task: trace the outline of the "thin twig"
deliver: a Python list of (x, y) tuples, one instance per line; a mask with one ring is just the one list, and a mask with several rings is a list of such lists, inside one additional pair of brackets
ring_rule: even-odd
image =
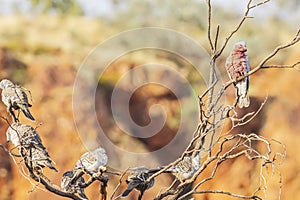
[(214, 49), (218, 49), (217, 48), (219, 36), (220, 26), (218, 23), (217, 28), (217, 29), (215, 37)]
[(0, 148), (1, 148), (11, 156), (16, 157), (21, 157), (21, 155), (12, 153), (11, 150), (9, 150), (4, 146), (1, 144), (0, 143)]
[(120, 176), (119, 181), (117, 185), (114, 189), (111, 195), (110, 200), (111, 200), (115, 199), (113, 198), (115, 194), (119, 188), (122, 183), (122, 180), (126, 173), (128, 172), (129, 168), (127, 168)]
[(220, 194), (227, 195), (232, 197), (236, 197), (242, 199), (249, 199), (262, 200), (262, 198), (258, 196), (249, 196), (237, 194), (226, 191), (220, 190), (205, 190), (201, 191), (194, 191), (193, 194), (208, 194), (206, 193)]
[[(289, 42), (285, 44), (279, 46), (275, 48), (275, 50), (266, 57), (259, 63), (257, 67), (252, 70), (247, 74), (244, 76), (248, 76), (255, 73), (256, 72), (260, 69), (263, 68), (267, 68), (262, 66), (266, 65), (264, 64), (266, 63), (276, 55), (277, 55), (278, 52), (282, 50), (292, 46), (300, 41), (300, 29), (299, 29), (296, 34), (294, 38)], [(294, 67), (298, 65), (300, 61), (299, 61), (291, 65), (287, 65), (287, 68), (291, 68), (292, 65)], [(244, 79), (242, 78), (240, 79), (236, 80), (238, 81)], [(278, 66), (275, 68), (279, 68)], [(283, 68), (285, 67), (280, 67)]]
[(208, 29), (207, 33), (208, 39), (210, 46), (212, 52), (214, 52), (215, 49), (214, 48), (211, 37), (211, 17), (212, 13), (211, 8), (211, 4), (210, 0), (205, 1), (207, 2), (208, 12), (208, 23), (207, 21), (208, 25)]
[(277, 68), (293, 68), (297, 70), (300, 70), (300, 69), (296, 67), (296, 66), (300, 64), (300, 61), (299, 61), (295, 63), (290, 65), (274, 65), (262, 66), (261, 69)]
[(265, 1), (258, 3), (252, 6), (250, 6), (250, 9), (252, 9), (256, 7), (260, 6), (267, 3), (271, 1), (272, 0), (265, 0)]
[(249, 0), (247, 4), (247, 8), (245, 12), (244, 13), (243, 17), (237, 25), (235, 29), (226, 37), (224, 42), (220, 49), (216, 52), (215, 57), (216, 58), (218, 58), (223, 52), (232, 36), (236, 34), (241, 27), (245, 21), (248, 17), (248, 15), (251, 9), (252, 9), (251, 6), (252, 0)]

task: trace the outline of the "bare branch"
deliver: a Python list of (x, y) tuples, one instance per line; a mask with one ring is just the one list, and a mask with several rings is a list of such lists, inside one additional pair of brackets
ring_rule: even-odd
[[(37, 182), (38, 182), (45, 186), (45, 188), (51, 192), (60, 196), (69, 198), (75, 200), (82, 200), (82, 199), (73, 194), (65, 192), (59, 187), (51, 182), (43, 173), (36, 171), (37, 175), (33, 170), (29, 170), (30, 172), (30, 177)], [(26, 167), (30, 169), (30, 167), (28, 166)]]
[(113, 198), (115, 194), (121, 185), (123, 179), (126, 173), (128, 172), (129, 168), (128, 168), (120, 175), (119, 182), (115, 187), (111, 195), (110, 199), (112, 200), (117, 198), (119, 197)]
[(207, 5), (208, 9), (208, 23), (207, 21), (208, 25), (208, 32), (207, 30), (208, 39), (210, 46), (212, 52), (214, 52), (215, 49), (214, 48), (213, 43), (211, 37), (211, 17), (212, 13), (211, 8), (211, 4), (210, 0), (206, 0)]
[(262, 109), (267, 101), (268, 97), (266, 97), (263, 102), (262, 102), (260, 106), (256, 111), (247, 113), (243, 116), (239, 118), (238, 119), (235, 115), (231, 117), (229, 117), (232, 122), (232, 127), (230, 131), (234, 128), (239, 127), (237, 126), (242, 126), (249, 123), (251, 121), (255, 118)]
[(219, 36), (220, 26), (218, 23), (217, 28), (217, 29), (215, 37), (214, 49), (218, 49), (217, 48)]
[(0, 143), (0, 147), (11, 156), (16, 157), (21, 157), (21, 155), (13, 153), (12, 152), (12, 151), (7, 149), (6, 147), (1, 144)]
[(244, 13), (243, 17), (237, 25), (235, 29), (230, 33), (229, 34), (225, 39), (225, 41), (220, 49), (216, 52), (215, 57), (216, 58), (218, 58), (223, 52), (232, 36), (235, 35), (244, 23), (246, 19), (251, 18), (253, 17), (248, 16), (249, 12), (253, 9), (263, 5), (264, 4), (268, 3), (271, 0), (268, 0), (258, 3), (254, 5), (251, 5), (252, 1), (253, 0), (249, 0), (247, 4), (246, 11)]
[(11, 127), (11, 125), (9, 121), (6, 117), (2, 116), (0, 116), (0, 118), (1, 118), (6, 121), (9, 126)]
[[(275, 48), (275, 50), (260, 62), (258, 66), (249, 72), (249, 73), (245, 76), (250, 75), (256, 72), (260, 69), (262, 68), (266, 68), (268, 67), (263, 67), (267, 61), (268, 62), (271, 59), (280, 51), (287, 48), (292, 46), (300, 41), (300, 29), (299, 29), (296, 34), (294, 38), (289, 42), (285, 44), (279, 46)], [(294, 67), (299, 64), (300, 61), (299, 61), (294, 64), (290, 66), (292, 66)], [(289, 65), (288, 68), (291, 68)], [(280, 67), (277, 67), (275, 68), (279, 68)], [(281, 68), (285, 68), (283, 67), (282, 67)]]
[[(213, 179), (215, 174), (221, 163), (229, 159), (234, 159), (241, 156), (246, 156), (249, 160), (254, 160), (258, 159), (263, 161), (263, 164), (261, 165), (261, 169), (267, 166), (268, 163), (272, 165), (272, 169), (275, 169), (274, 162), (274, 158), (270, 157), (271, 150), (271, 146), (269, 142), (264, 138), (255, 134), (246, 135), (242, 134), (237, 134), (239, 135), (235, 135), (228, 137), (224, 138), (221, 142), (219, 149), (214, 156), (207, 158), (205, 162), (204, 162), (199, 170), (192, 179), (185, 182), (179, 185), (176, 189), (179, 189), (183, 187), (187, 184), (194, 181), (201, 172), (215, 161), (217, 161), (211, 174), (209, 177), (203, 179), (195, 185), (193, 190), (180, 197), (179, 199), (183, 199), (189, 195), (194, 194), (192, 193), (198, 189), (201, 185), (210, 180)], [(267, 147), (268, 151), (266, 153), (262, 154), (258, 151), (253, 148), (251, 142), (258, 141), (264, 143)], [(223, 152), (224, 147), (228, 142), (235, 140), (236, 141), (229, 150)], [(262, 187), (260, 183), (260, 185), (256, 191), (256, 192), (260, 190), (266, 186), (266, 180), (264, 176), (262, 176), (264, 181)], [(255, 194), (251, 196), (256, 196)]]
[(252, 196), (248, 196), (244, 195), (236, 194), (230, 192), (219, 190), (205, 190), (201, 191), (195, 191), (192, 193), (197, 194), (208, 194), (206, 193), (220, 194), (227, 195), (232, 197), (236, 197), (242, 199), (249, 199), (262, 200), (262, 198), (258, 196), (254, 195)]
[(300, 61), (299, 61), (295, 63), (290, 65), (272, 65), (264, 66), (260, 67), (263, 69), (276, 68), (293, 68), (297, 70), (300, 70), (300, 69), (296, 67), (296, 66), (300, 64)]
[(267, 3), (271, 1), (272, 0), (265, 0), (265, 1), (258, 3), (252, 6), (250, 6), (250, 9), (252, 9), (256, 7), (260, 6)]
[(107, 187), (108, 179), (107, 177), (103, 177), (103, 178), (100, 182), (100, 188), (101, 200), (106, 200), (107, 198), (107, 189), (106, 191)]
[(247, 8), (245, 12), (244, 13), (243, 17), (237, 25), (235, 29), (225, 38), (225, 41), (222, 46), (216, 53), (215, 58), (217, 58), (221, 55), (225, 48), (226, 48), (227, 44), (233, 35), (240, 29), (244, 22), (248, 17), (248, 15), (251, 9), (251, 4), (252, 0), (249, 0), (247, 4)]

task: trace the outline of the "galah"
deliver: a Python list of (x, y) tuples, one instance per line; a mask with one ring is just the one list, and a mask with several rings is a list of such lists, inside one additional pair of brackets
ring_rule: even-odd
[(179, 181), (183, 182), (188, 179), (192, 178), (195, 173), (200, 169), (201, 163), (200, 159), (200, 155), (198, 152), (194, 157), (186, 156), (174, 166), (169, 169), (168, 171), (172, 173)]
[(134, 189), (140, 191), (140, 196), (142, 196), (147, 189), (151, 188), (154, 184), (154, 178), (150, 179), (149, 183), (147, 180), (147, 179), (156, 172), (159, 170), (151, 170), (145, 167), (136, 167), (138, 168), (133, 168), (131, 169), (127, 179), (126, 181), (127, 185), (128, 185), (126, 190), (122, 193), (121, 197), (125, 197)]
[(92, 175), (93, 174), (99, 172), (100, 167), (101, 168), (104, 168), (108, 161), (108, 158), (104, 149), (100, 147), (96, 149), (95, 150), (84, 153), (77, 162), (75, 166), (75, 169), (81, 169), (88, 173)]
[(250, 100), (248, 95), (249, 83), (249, 76), (246, 77), (241, 80), (237, 81), (238, 79), (246, 74), (250, 71), (250, 66), (248, 57), (246, 53), (247, 51), (246, 43), (244, 41), (240, 41), (236, 43), (235, 44), (231, 53), (227, 59), (226, 60), (225, 67), (229, 77), (233, 82), (234, 80), (234, 84), (237, 89), (237, 99), (238, 105), (240, 108), (247, 107), (250, 105)]
[(27, 118), (33, 121), (35, 121), (34, 117), (32, 115), (29, 110), (29, 109), (32, 105), (29, 103), (26, 91), (22, 86), (16, 85), (12, 82), (10, 80), (4, 79), (0, 81), (0, 87), (2, 90), (2, 101), (7, 107), (8, 112), (13, 116), (14, 120), (15, 121), (19, 121), (18, 120), (15, 116), (12, 109), (17, 110), (21, 110)]
[(18, 148), (20, 153), (24, 159), (27, 164), (31, 164), (34, 169), (38, 169), (46, 167), (48, 167), (53, 170), (57, 172), (57, 169), (51, 164), (52, 160), (43, 144), (41, 139), (38, 133), (34, 128), (29, 125), (25, 124), (21, 124), (20, 122), (15, 122), (9, 127), (6, 133), (7, 141), (7, 143), (11, 141), (16, 148)]

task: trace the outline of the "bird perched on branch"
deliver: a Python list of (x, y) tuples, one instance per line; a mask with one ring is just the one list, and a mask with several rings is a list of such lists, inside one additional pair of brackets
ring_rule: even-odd
[(140, 191), (139, 199), (141, 199), (141, 198), (146, 190), (150, 188), (154, 185), (154, 178), (152, 178), (148, 183), (147, 180), (148, 178), (159, 170), (159, 169), (152, 170), (144, 167), (138, 167), (130, 170), (130, 173), (126, 181), (126, 182), (128, 185), (126, 190), (122, 193), (121, 197), (125, 197), (134, 189)]
[(240, 41), (236, 43), (235, 44), (232, 51), (230, 55), (227, 59), (225, 65), (226, 69), (230, 79), (234, 81), (235, 81), (234, 84), (237, 89), (237, 99), (238, 105), (240, 108), (247, 107), (250, 105), (250, 100), (248, 95), (247, 95), (249, 87), (249, 76), (248, 76), (237, 82), (236, 82), (239, 78), (243, 76), (250, 71), (250, 66), (248, 56), (246, 55), (247, 49), (246, 44), (244, 41)]
[(93, 174), (99, 172), (99, 168), (100, 170), (101, 168), (105, 169), (105, 165), (107, 164), (108, 160), (108, 158), (104, 149), (100, 147), (93, 151), (87, 152), (83, 154), (77, 162), (75, 166), (75, 169), (81, 169), (88, 173), (92, 175)]
[(174, 166), (169, 169), (168, 171), (172, 173), (179, 181), (183, 182), (188, 179), (192, 178), (193, 176), (201, 166), (200, 159), (200, 155), (198, 152), (193, 158), (189, 156), (186, 156)]
[(63, 187), (72, 187), (72, 185), (76, 184), (77, 180), (82, 178), (83, 174), (86, 173), (93, 177), (100, 171), (105, 171), (106, 169), (105, 165), (107, 164), (108, 160), (108, 158), (104, 149), (100, 147), (96, 149), (95, 150), (84, 153), (76, 163), (75, 166), (72, 171), (72, 177), (71, 175), (70, 177), (71, 173), (68, 173), (70, 180), (65, 184), (68, 184)]
[(31, 167), (32, 164), (33, 169), (38, 169), (46, 167), (48, 167), (53, 170), (57, 172), (57, 169), (51, 164), (52, 160), (49, 155), (46, 149), (42, 143), (42, 141), (37, 131), (32, 127), (28, 125), (19, 123), (20, 122), (14, 122), (8, 129), (6, 133), (7, 141), (7, 142), (11, 141), (14, 145), (16, 147), (19, 149), (20, 153), (24, 159)]
[(12, 116), (15, 122), (18, 121), (12, 109), (17, 110), (21, 110), (27, 118), (33, 121), (35, 120), (33, 116), (30, 114), (29, 107), (33, 106), (28, 102), (28, 98), (26, 93), (26, 89), (18, 85), (16, 85), (9, 80), (5, 79), (3, 79), (0, 83), (0, 87), (2, 90), (2, 99), (3, 103), (7, 106), (7, 110)]
[(63, 174), (61, 182), (61, 188), (66, 192), (74, 194), (76, 193), (84, 200), (88, 200), (88, 199), (84, 191), (84, 188), (81, 187), (81, 184), (84, 184), (84, 179), (83, 177), (79, 177), (74, 183), (71, 183), (72, 179), (74, 176), (74, 172), (72, 171), (68, 171)]

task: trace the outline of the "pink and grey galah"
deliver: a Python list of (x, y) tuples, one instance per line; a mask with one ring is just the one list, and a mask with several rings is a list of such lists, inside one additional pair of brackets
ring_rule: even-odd
[(150, 179), (149, 183), (148, 180), (149, 177), (159, 170), (152, 170), (145, 167), (136, 167), (138, 168), (134, 168), (130, 169), (130, 173), (126, 181), (127, 185), (127, 189), (122, 193), (121, 197), (123, 198), (127, 196), (133, 189), (140, 191), (140, 198), (141, 198), (146, 190), (150, 188), (154, 185), (154, 178)]
[(197, 153), (194, 157), (188, 156), (182, 157), (184, 158), (175, 165), (176, 166), (171, 167), (168, 171), (172, 173), (180, 182), (183, 182), (188, 179), (192, 178), (195, 173), (200, 169), (201, 165), (201, 158), (199, 153)]
[(35, 120), (31, 113), (30, 114), (29, 108), (31, 105), (28, 100), (27, 94), (26, 93), (26, 89), (20, 86), (15, 84), (9, 80), (7, 79), (2, 79), (0, 83), (0, 87), (2, 90), (2, 101), (7, 107), (8, 112), (13, 116), (14, 120), (14, 121), (18, 121), (13, 112), (13, 108), (15, 110), (21, 110), (27, 118), (33, 121)]
[(249, 76), (246, 77), (241, 80), (237, 81), (238, 79), (246, 74), (250, 71), (250, 66), (248, 57), (246, 53), (247, 51), (246, 43), (244, 41), (240, 41), (236, 43), (235, 42), (233, 49), (231, 53), (228, 57), (225, 64), (225, 67), (227, 71), (229, 77), (233, 82), (234, 80), (234, 84), (237, 89), (237, 97), (238, 105), (240, 108), (247, 107), (250, 105), (250, 100), (248, 95), (249, 83)]
[(90, 174), (93, 174), (99, 172), (100, 168), (105, 169), (105, 165), (107, 164), (108, 160), (105, 149), (99, 147), (95, 149), (95, 150), (84, 153), (76, 163), (75, 168), (76, 170), (80, 169)]
[(43, 144), (41, 139), (36, 129), (26, 124), (22, 124), (18, 122), (15, 122), (9, 127), (6, 133), (7, 141), (8, 142), (12, 142), (15, 147), (17, 148), (27, 164), (30, 165), (33, 169), (38, 170), (47, 167), (57, 172), (58, 171), (52, 164), (53, 160), (50, 157), (46, 149)]

